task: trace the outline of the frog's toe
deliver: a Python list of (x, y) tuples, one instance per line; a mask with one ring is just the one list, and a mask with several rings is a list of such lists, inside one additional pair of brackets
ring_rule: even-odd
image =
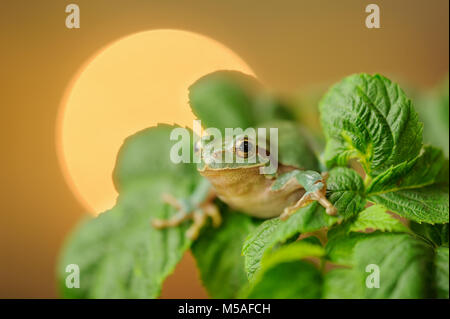
[(315, 184), (316, 189), (305, 193), (294, 205), (285, 208), (283, 212), (280, 216), (280, 219), (285, 220), (295, 213), (298, 209), (304, 207), (308, 205), (314, 201), (316, 201), (325, 208), (327, 214), (333, 216), (337, 215), (337, 210), (335, 206), (327, 199), (326, 194), (326, 180), (328, 177), (328, 173), (324, 172), (326, 173), (322, 173), (322, 179), (317, 180)]
[(222, 221), (221, 215), (219, 210), (215, 204), (211, 203), (205, 203), (200, 206), (201, 208), (196, 209), (193, 213), (193, 223), (187, 231), (186, 235), (189, 239), (194, 240), (199, 236), (201, 230), (205, 225), (209, 216), (211, 218), (213, 227), (219, 227)]
[(182, 205), (180, 201), (176, 198), (170, 194), (166, 193), (163, 193), (162, 196), (162, 201), (177, 209), (177, 210), (181, 210), (182, 209)]
[(331, 207), (327, 207), (326, 209), (326, 213), (331, 216), (336, 216), (337, 214), (337, 210), (335, 206), (334, 208), (333, 204)]
[(292, 215), (300, 208), (307, 206), (308, 204), (312, 202), (311, 195), (312, 194), (304, 194), (294, 205), (286, 207), (283, 212), (280, 216), (280, 219), (285, 220), (289, 218)]
[(318, 190), (311, 194), (311, 198), (316, 201), (320, 203), (319, 204), (325, 208), (327, 214), (331, 216), (333, 216), (337, 215), (337, 210), (335, 206), (327, 199), (326, 194), (326, 184), (324, 179), (323, 181), (322, 181), (324, 185), (322, 189)]
[(152, 220), (152, 226), (158, 229), (161, 229), (169, 227), (175, 227), (182, 223), (184, 221), (191, 217), (191, 214), (187, 214), (186, 212), (180, 210), (173, 216), (169, 219), (166, 220), (162, 219), (157, 219), (157, 218)]
[(169, 194), (163, 194), (162, 199), (163, 201), (176, 209), (177, 213), (167, 220), (161, 219), (153, 219), (151, 223), (154, 228), (161, 229), (172, 227), (176, 227), (188, 219), (192, 219), (193, 223), (186, 232), (186, 237), (193, 240), (198, 237), (209, 216), (211, 218), (213, 227), (218, 227), (221, 223), (222, 219), (218, 208), (212, 201), (212, 197), (207, 198), (206, 200), (198, 205), (181, 201)]
[(177, 213), (170, 218), (166, 220), (162, 219), (153, 219), (151, 223), (154, 228), (160, 229), (177, 226), (187, 219), (191, 217), (183, 208), (181, 202), (170, 194), (162, 194), (162, 201), (168, 204), (176, 209)]
[(199, 235), (200, 231), (203, 227), (205, 225), (207, 218), (207, 216), (200, 208), (193, 213), (193, 222), (191, 226), (189, 228), (186, 233), (186, 237), (192, 240), (195, 240)]
[(212, 203), (208, 203), (204, 205), (203, 206), (203, 210), (207, 216), (208, 216), (211, 218), (213, 227), (217, 227), (216, 228), (220, 226), (222, 222), (222, 218), (219, 210), (217, 206), (218, 205), (216, 205)]

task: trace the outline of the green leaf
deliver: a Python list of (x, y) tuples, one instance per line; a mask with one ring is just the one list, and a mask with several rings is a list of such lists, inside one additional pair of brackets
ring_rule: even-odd
[(423, 238), (428, 240), (436, 246), (448, 246), (449, 242), (449, 224), (440, 224), (432, 225), (423, 223), (421, 224), (414, 222), (410, 222), (410, 227), (413, 232)]
[(346, 221), (339, 225), (337, 225), (330, 229), (327, 235), (328, 239), (325, 247), (327, 259), (335, 263), (343, 265), (353, 265), (353, 251), (356, 244), (363, 239), (368, 238), (371, 234), (362, 233), (356, 232), (349, 232), (350, 226), (352, 221)]
[(401, 234), (385, 233), (375, 235), (368, 238), (357, 243), (354, 249), (355, 271), (361, 278), (359, 281), (363, 285), (367, 277), (370, 273), (365, 271), (367, 266), (373, 264), (379, 266), (380, 282), (380, 288), (368, 288), (364, 287), (364, 298), (387, 298), (392, 299), (427, 298), (433, 296), (432, 284), (433, 262), (434, 254), (433, 249), (422, 241), (414, 238), (407, 234)]
[(449, 223), (449, 190), (448, 186), (439, 184), (432, 184), (434, 185), (413, 189), (406, 189), (398, 191), (376, 195), (371, 195), (369, 198), (370, 201), (384, 206), (390, 210), (408, 219), (421, 223), (423, 222), (432, 224), (437, 223)]
[(224, 133), (224, 128), (240, 128), (245, 129), (249, 127), (255, 127), (259, 124), (266, 121), (276, 119), (290, 119), (293, 117), (285, 106), (277, 99), (265, 92), (259, 82), (253, 77), (237, 71), (217, 71), (201, 78), (189, 87), (189, 102), (194, 114), (201, 120), (204, 127), (216, 127)]
[(287, 102), (282, 100), (277, 96), (270, 92), (264, 91), (258, 95), (254, 98), (252, 108), (252, 112), (255, 123), (259, 124), (264, 123), (275, 120), (284, 120), (295, 121), (295, 116), (291, 106)]
[(318, 299), (321, 295), (322, 278), (320, 272), (312, 265), (303, 261), (294, 261), (281, 264), (267, 270), (261, 278), (249, 290), (243, 297), (250, 299)]
[(434, 262), (436, 267), (434, 279), (435, 280), (436, 288), (437, 293), (436, 294), (437, 298), (442, 298), (449, 299), (449, 247), (438, 247), (436, 250), (436, 254)]
[[(185, 236), (187, 225), (158, 231), (150, 225), (152, 218), (168, 218), (176, 211), (161, 201), (161, 193), (170, 193), (178, 197), (189, 196), (197, 180), (195, 166), (190, 164), (174, 164), (170, 161), (168, 151), (173, 143), (168, 139), (173, 126), (162, 125), (142, 131), (127, 139), (119, 154), (115, 172), (116, 176), (115, 180), (120, 193), (117, 203), (112, 209), (94, 218), (87, 219), (79, 225), (66, 243), (61, 255), (58, 267), (58, 275), (63, 297), (70, 298), (153, 298), (159, 295), (163, 281), (173, 270), (191, 243)], [(77, 264), (80, 269), (80, 289), (68, 289), (64, 283), (68, 274), (64, 271), (69, 264)]]
[(213, 127), (223, 130), (227, 127), (244, 129), (255, 125), (252, 115), (252, 93), (259, 84), (254, 78), (239, 72), (231, 71), (219, 71), (207, 75), (201, 78), (189, 87), (189, 102), (194, 114), (203, 122), (202, 126)]
[[(393, 299), (430, 298), (435, 295), (432, 275), (434, 271), (433, 261), (434, 255), (433, 249), (423, 241), (414, 238), (407, 234), (381, 233), (371, 233), (359, 238), (354, 244), (352, 255), (353, 269), (336, 269), (325, 275), (324, 298), (354, 298), (377, 299)], [(368, 288), (365, 282), (377, 273), (369, 265), (377, 267), (379, 276), (379, 288)]]
[[(445, 294), (448, 293), (448, 247), (441, 247), (436, 250), (425, 242), (408, 234), (375, 232), (370, 234), (351, 233), (347, 236), (341, 235), (347, 231), (347, 227), (336, 227), (326, 248), (327, 256), (330, 257), (330, 243), (333, 257), (346, 257), (342, 261), (352, 268), (333, 269), (324, 276), (324, 298), (369, 298), (384, 299), (433, 298), (437, 296), (445, 298)], [(370, 288), (366, 286), (366, 281), (376, 273), (368, 265), (377, 266), (379, 271), (379, 288)], [(336, 254), (336, 250), (343, 252), (346, 254)], [(340, 258), (331, 258), (335, 263)]]
[(404, 162), (396, 166), (390, 168), (372, 180), (371, 184), (367, 188), (367, 192), (368, 196), (375, 195), (407, 189), (419, 188), (434, 184), (445, 180), (443, 174), (448, 170), (448, 161), (446, 161), (441, 150), (431, 146), (424, 146), (419, 156), (409, 161)]
[(363, 294), (363, 287), (360, 283), (357, 276), (353, 270), (354, 269), (338, 268), (337, 269), (333, 269), (326, 273), (324, 277), (323, 292), (323, 298), (328, 299), (358, 299), (362, 298)]
[(311, 232), (319, 229), (333, 225), (338, 218), (327, 215), (322, 207), (315, 203), (310, 205), (300, 209), (286, 221), (283, 221), (278, 218), (271, 219), (264, 222), (255, 229), (247, 238), (243, 246), (242, 253), (245, 257), (245, 267), (249, 279), (251, 280), (256, 272), (260, 267), (261, 260), (264, 254), (270, 251), (277, 244), (281, 244), (291, 239), (296, 237), (301, 233)]
[(448, 75), (447, 78), (436, 88), (430, 92), (426, 92), (418, 101), (418, 105), (417, 109), (420, 118), (424, 124), (424, 141), (431, 144), (442, 148), (447, 158), (449, 155), (449, 88)]
[(374, 231), (377, 230), (391, 232), (409, 232), (409, 230), (400, 220), (395, 218), (387, 212), (386, 208), (381, 205), (372, 205), (361, 212), (351, 224), (350, 223), (349, 231), (354, 232), (364, 232), (370, 229)]
[(325, 252), (322, 246), (306, 241), (301, 240), (281, 247), (276, 250), (271, 254), (267, 254), (263, 257), (262, 262), (262, 266), (260, 271), (263, 272), (267, 269), (275, 266), (278, 264), (287, 262), (294, 261), (308, 257), (320, 257), (324, 256)]
[(232, 211), (226, 208), (221, 209), (223, 220), (222, 225), (218, 228), (208, 227), (193, 244), (192, 249), (201, 277), (203, 283), (207, 289), (211, 297), (228, 299), (237, 297), (237, 293), (248, 283), (247, 275), (244, 269), (244, 258), (241, 254), (242, 245), (247, 235), (254, 229), (259, 222), (244, 214)]
[(434, 263), (435, 267), (434, 276), (434, 283), (436, 291), (436, 298), (449, 298), (449, 250), (448, 246), (449, 242), (449, 224), (441, 225), (417, 224), (419, 223), (412, 222), (410, 226), (413, 231), (422, 238), (427, 240), (435, 246), (435, 254)]
[[(163, 190), (170, 191), (177, 195), (188, 194), (182, 191), (187, 185), (177, 181), (155, 180), (153, 184), (148, 183), (144, 186), (134, 188), (121, 197), (115, 207), (96, 218), (88, 219), (77, 228), (70, 238), (64, 249), (59, 266), (59, 277), (63, 295), (67, 298), (153, 298), (159, 295), (162, 282), (173, 270), (185, 251), (189, 248), (190, 242), (184, 236), (187, 227), (174, 228), (159, 231), (150, 226), (151, 217), (167, 218), (174, 212), (158, 200), (156, 196)], [(65, 267), (70, 264), (77, 264), (80, 268), (80, 289), (68, 289), (65, 285)]]
[(269, 129), (274, 128), (278, 128), (278, 159), (280, 163), (304, 170), (319, 170), (318, 158), (313, 148), (313, 144), (312, 137), (309, 136), (307, 131), (297, 123), (291, 121), (273, 120), (268, 122), (264, 122), (260, 127)]
[(448, 161), (444, 157), (442, 151), (430, 146), (425, 146), (419, 156), (412, 160), (402, 163), (387, 170), (375, 178), (367, 189), (368, 199), (373, 202), (381, 204), (390, 210), (402, 216), (417, 222), (436, 223), (448, 223), (449, 217), (448, 176)]
[[(119, 193), (130, 185), (133, 186), (137, 183), (145, 183), (159, 177), (163, 178), (177, 176), (199, 179), (195, 164), (178, 164), (174, 164), (170, 159), (170, 151), (173, 145), (180, 141), (170, 141), (170, 134), (172, 130), (180, 127), (163, 124), (159, 124), (158, 126), (143, 130), (125, 139), (124, 143), (119, 152), (113, 174), (115, 185)], [(192, 137), (191, 140), (183, 140), (180, 142), (192, 151)]]
[(365, 205), (364, 184), (360, 176), (352, 169), (341, 167), (333, 168), (329, 173), (329, 177), (327, 181), (327, 196), (337, 209), (340, 216), (344, 217), (346, 219), (358, 213), (363, 210)]
[(280, 248), (263, 259), (262, 266), (256, 275), (255, 279), (245, 293), (245, 297), (250, 298), (303, 298), (307, 299), (320, 298), (321, 294), (322, 278), (321, 273), (310, 262), (301, 261), (301, 259), (308, 257), (319, 257), (323, 256), (323, 250), (320, 246), (300, 241)]
[(376, 176), (392, 166), (411, 160), (417, 156), (422, 146), (422, 126), (414, 109), (411, 102), (397, 84), (380, 75), (357, 74), (346, 78), (331, 88), (320, 103), (321, 121), (326, 136), (327, 142), (324, 158), (326, 165), (330, 167), (337, 165), (342, 166), (346, 165), (351, 158), (358, 158), (368, 176)]

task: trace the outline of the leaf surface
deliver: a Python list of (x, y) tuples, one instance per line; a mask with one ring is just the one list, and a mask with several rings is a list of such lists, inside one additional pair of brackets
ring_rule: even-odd
[(320, 246), (300, 241), (280, 248), (263, 259), (262, 266), (256, 275), (254, 280), (245, 293), (245, 297), (250, 298), (305, 298), (307, 299), (320, 298), (322, 289), (322, 276), (318, 269), (311, 263), (301, 260), (307, 257), (321, 257), (324, 252)]
[(385, 232), (409, 232), (409, 230), (399, 219), (395, 218), (387, 212), (386, 208), (380, 205), (372, 205), (361, 212), (351, 224), (348, 231), (355, 232), (363, 232), (369, 230), (379, 230)]
[[(119, 154), (115, 172), (116, 185), (120, 192), (116, 205), (108, 211), (101, 214), (96, 218), (88, 218), (78, 226), (66, 243), (61, 255), (58, 268), (59, 283), (63, 297), (70, 298), (154, 298), (159, 295), (163, 281), (173, 270), (191, 243), (185, 236), (187, 222), (179, 227), (158, 230), (149, 225), (153, 218), (168, 218), (175, 213), (175, 209), (164, 204), (161, 199), (162, 193), (169, 193), (177, 197), (186, 197), (191, 193), (198, 179), (195, 167), (191, 164), (173, 164), (169, 158), (169, 151), (174, 142), (169, 140), (170, 131), (175, 127), (165, 125), (160, 126), (142, 131), (127, 139)], [(80, 269), (80, 289), (68, 289), (65, 283), (68, 274), (64, 271), (69, 264), (77, 264)]]
[(212, 298), (236, 298), (238, 293), (248, 282), (244, 266), (244, 256), (241, 255), (242, 245), (248, 234), (256, 228), (260, 221), (253, 219), (247, 215), (223, 207), (221, 210), (223, 221), (222, 225), (218, 228), (208, 227), (194, 243), (192, 247), (192, 251), (196, 260), (202, 281)]
[(327, 166), (331, 167), (336, 165), (345, 166), (351, 158), (358, 158), (366, 172), (370, 176), (375, 176), (389, 168), (417, 157), (422, 146), (422, 125), (419, 121), (411, 102), (397, 84), (380, 75), (356, 74), (346, 78), (331, 88), (320, 103), (321, 119), (327, 141), (324, 157)]
[(317, 202), (300, 209), (286, 221), (283, 221), (278, 218), (271, 219), (264, 222), (255, 229), (247, 238), (243, 246), (242, 253), (245, 257), (245, 268), (250, 281), (255, 273), (260, 267), (261, 260), (266, 252), (270, 252), (273, 247), (277, 244), (282, 244), (297, 237), (300, 233), (304, 233), (314, 231), (324, 227), (329, 227), (337, 221), (337, 218), (327, 215), (322, 207), (318, 206)]

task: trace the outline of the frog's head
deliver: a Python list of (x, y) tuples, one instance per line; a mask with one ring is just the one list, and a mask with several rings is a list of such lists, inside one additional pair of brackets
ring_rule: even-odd
[(257, 145), (256, 140), (246, 135), (238, 135), (224, 140), (219, 139), (215, 140), (210, 136), (205, 136), (198, 141), (195, 146), (195, 151), (200, 160), (197, 168), (200, 173), (204, 173), (227, 170), (240, 170), (248, 168), (256, 168), (266, 166), (270, 161), (270, 155), (266, 149), (266, 145), (265, 141), (258, 141), (261, 146)]

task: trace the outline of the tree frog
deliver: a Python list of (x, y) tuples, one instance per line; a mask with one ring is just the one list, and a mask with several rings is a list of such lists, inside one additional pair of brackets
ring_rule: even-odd
[[(186, 199), (178, 199), (168, 194), (163, 195), (163, 201), (176, 208), (179, 212), (167, 220), (155, 219), (151, 222), (155, 228), (162, 228), (176, 226), (188, 219), (192, 219), (193, 223), (186, 233), (187, 238), (196, 239), (209, 216), (212, 220), (213, 226), (220, 226), (221, 218), (218, 208), (213, 202), (216, 197), (237, 211), (261, 218), (270, 218), (278, 216), (285, 221), (300, 208), (316, 200), (326, 209), (326, 213), (330, 215), (337, 215), (337, 209), (326, 199), (326, 185), (327, 173), (320, 173), (303, 166), (310, 165), (317, 169), (317, 160), (308, 144), (298, 131), (297, 125), (288, 123), (276, 123), (279, 129), (278, 156), (278, 166), (275, 174), (263, 174), (260, 168), (269, 165), (270, 155), (265, 146), (258, 145), (256, 141), (244, 135), (233, 136), (232, 141), (210, 141), (202, 138), (197, 144), (195, 150), (200, 156), (200, 162), (197, 166), (198, 172), (204, 177), (190, 197)], [(231, 161), (224, 160), (228, 156)]]

